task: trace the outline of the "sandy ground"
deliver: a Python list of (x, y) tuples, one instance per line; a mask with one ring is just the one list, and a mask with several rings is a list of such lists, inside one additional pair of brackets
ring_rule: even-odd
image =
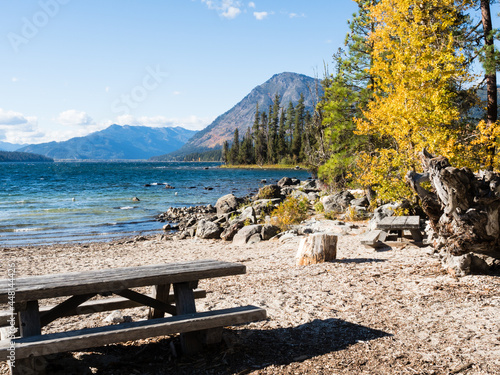
[[(379, 251), (362, 246), (356, 234), (339, 235), (337, 261), (309, 266), (295, 267), (295, 256), (300, 236), (281, 242), (277, 240), (242, 246), (222, 241), (191, 239), (176, 241), (153, 238), (141, 241), (122, 240), (117, 242), (1, 249), (2, 264), (15, 260), (17, 276), (45, 274), (200, 259), (215, 259), (240, 262), (247, 266), (247, 275), (200, 281), (200, 287), (207, 290), (207, 298), (196, 302), (198, 311), (251, 304), (265, 308), (269, 314), (266, 321), (225, 329), (223, 343), (208, 347), (202, 354), (189, 358), (175, 358), (170, 348), (178, 344), (179, 337), (161, 337), (91, 349), (86, 352), (60, 354), (52, 363), (49, 373), (58, 374), (362, 374), (500, 374), (500, 278), (493, 276), (470, 276), (456, 278), (442, 270), (438, 260), (429, 255), (429, 249), (412, 246), (386, 248)], [(44, 333), (102, 325), (106, 313), (57, 320), (46, 327)], [(123, 311), (135, 320), (145, 318), (147, 314), (145, 307)], [(0, 374), (7, 374), (7, 364), (0, 363)]]

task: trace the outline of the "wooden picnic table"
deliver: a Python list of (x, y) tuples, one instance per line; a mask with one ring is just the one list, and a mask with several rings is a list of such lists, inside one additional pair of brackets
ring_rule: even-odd
[(420, 228), (420, 216), (390, 216), (382, 219), (377, 225), (377, 229), (383, 230), (388, 232), (391, 231), (397, 231), (399, 239), (401, 238), (404, 230), (409, 230), (415, 242), (422, 242), (423, 238)]
[[(15, 312), (18, 318), (20, 337), (14, 339), (15, 349), (16, 367), (11, 367), (12, 374), (26, 372), (17, 372), (20, 364), (25, 368), (33, 367), (36, 357), (67, 351), (72, 351), (119, 342), (142, 339), (176, 333), (181, 333), (181, 343), (183, 351), (188, 354), (196, 353), (201, 347), (201, 332), (220, 332), (223, 326), (239, 324), (266, 318), (266, 310), (253, 306), (237, 307), (228, 309), (196, 313), (195, 296), (204, 296), (204, 292), (196, 291), (198, 280), (242, 274), (246, 273), (246, 267), (242, 264), (211, 260), (194, 261), (112, 269), (106, 269), (73, 273), (26, 277), (15, 279)], [(118, 306), (125, 307), (143, 305), (150, 307), (149, 320), (115, 325), (41, 335), (41, 328), (60, 317), (77, 314), (110, 310)], [(40, 309), (39, 301), (44, 299), (71, 296), (63, 302), (53, 307)], [(0, 280), (0, 303), (7, 303), (9, 299), (8, 280)], [(10, 340), (2, 340), (0, 344), (0, 360), (7, 360), (9, 351)], [(142, 294), (131, 289), (153, 285), (153, 296)], [(108, 296), (112, 294), (120, 296), (118, 299), (88, 301), (97, 295)], [(165, 318), (164, 313), (173, 315)], [(169, 293), (172, 284), (173, 294)]]

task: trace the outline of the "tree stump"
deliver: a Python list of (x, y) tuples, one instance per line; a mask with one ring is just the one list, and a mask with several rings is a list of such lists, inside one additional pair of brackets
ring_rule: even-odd
[(303, 265), (307, 265), (326, 262), (336, 259), (337, 243), (337, 236), (332, 234), (322, 233), (316, 233), (302, 239), (300, 243), (296, 257), (296, 263), (298, 266)]
[[(424, 172), (423, 174), (410, 171), (406, 177), (406, 181), (418, 195), (421, 201), (422, 208), (429, 218), (431, 227), (434, 232), (433, 247), (442, 254), (445, 263), (454, 264), (469, 264), (462, 267), (455, 266), (454, 271), (463, 274), (497, 267), (500, 263), (500, 222), (499, 218), (500, 200), (500, 174), (487, 171), (481, 171), (475, 175), (469, 168), (453, 168), (446, 157), (434, 157), (424, 149), (420, 154)], [(472, 262), (461, 262), (451, 261), (451, 257), (465, 257), (473, 257)], [(422, 182), (430, 182), (432, 189), (428, 190), (422, 186)], [(489, 256), (497, 261), (486, 260)]]

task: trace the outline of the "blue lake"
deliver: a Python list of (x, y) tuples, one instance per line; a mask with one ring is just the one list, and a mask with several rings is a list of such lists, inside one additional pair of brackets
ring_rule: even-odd
[[(164, 224), (154, 220), (155, 216), (171, 207), (215, 204), (220, 196), (231, 193), (241, 197), (250, 194), (263, 185), (260, 181), (264, 179), (269, 183), (276, 182), (284, 176), (306, 179), (311, 175), (305, 170), (228, 169), (218, 168), (219, 163), (162, 163), (140, 162), (57, 162), (53, 163), (0, 163), (0, 246), (13, 246), (73, 242), (99, 241), (122, 237), (159, 232)], [(164, 184), (169, 184), (176, 189), (166, 189)], [(137, 197), (140, 201), (133, 201), (133, 197)]]

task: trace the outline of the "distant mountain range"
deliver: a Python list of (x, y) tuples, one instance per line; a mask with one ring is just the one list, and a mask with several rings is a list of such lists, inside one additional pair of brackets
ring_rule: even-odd
[(92, 133), (84, 137), (78, 137), (62, 142), (52, 142), (26, 146), (16, 151), (35, 153), (56, 159), (79, 160), (91, 159), (100, 160), (127, 159), (147, 159), (153, 156), (174, 151), (178, 149), (188, 141), (196, 132), (179, 127), (152, 128), (141, 126), (127, 126), (113, 125), (101, 131)]
[(306, 110), (312, 110), (322, 94), (320, 80), (301, 74), (286, 72), (275, 75), (264, 83), (256, 87), (245, 97), (231, 109), (218, 117), (207, 127), (199, 132), (178, 150), (167, 155), (161, 155), (155, 159), (180, 159), (188, 154), (207, 151), (222, 147), (224, 140), (232, 141), (234, 132), (237, 127), (240, 135), (244, 135), (247, 128), (253, 125), (257, 103), (260, 111), (267, 111), (273, 100), (276, 93), (281, 96), (281, 106), (287, 108), (289, 101), (296, 105), (302, 93), (304, 97)]
[(6, 142), (1, 142), (0, 140), (0, 151), (15, 151), (24, 146), (26, 146), (27, 145), (15, 144), (14, 144)]

